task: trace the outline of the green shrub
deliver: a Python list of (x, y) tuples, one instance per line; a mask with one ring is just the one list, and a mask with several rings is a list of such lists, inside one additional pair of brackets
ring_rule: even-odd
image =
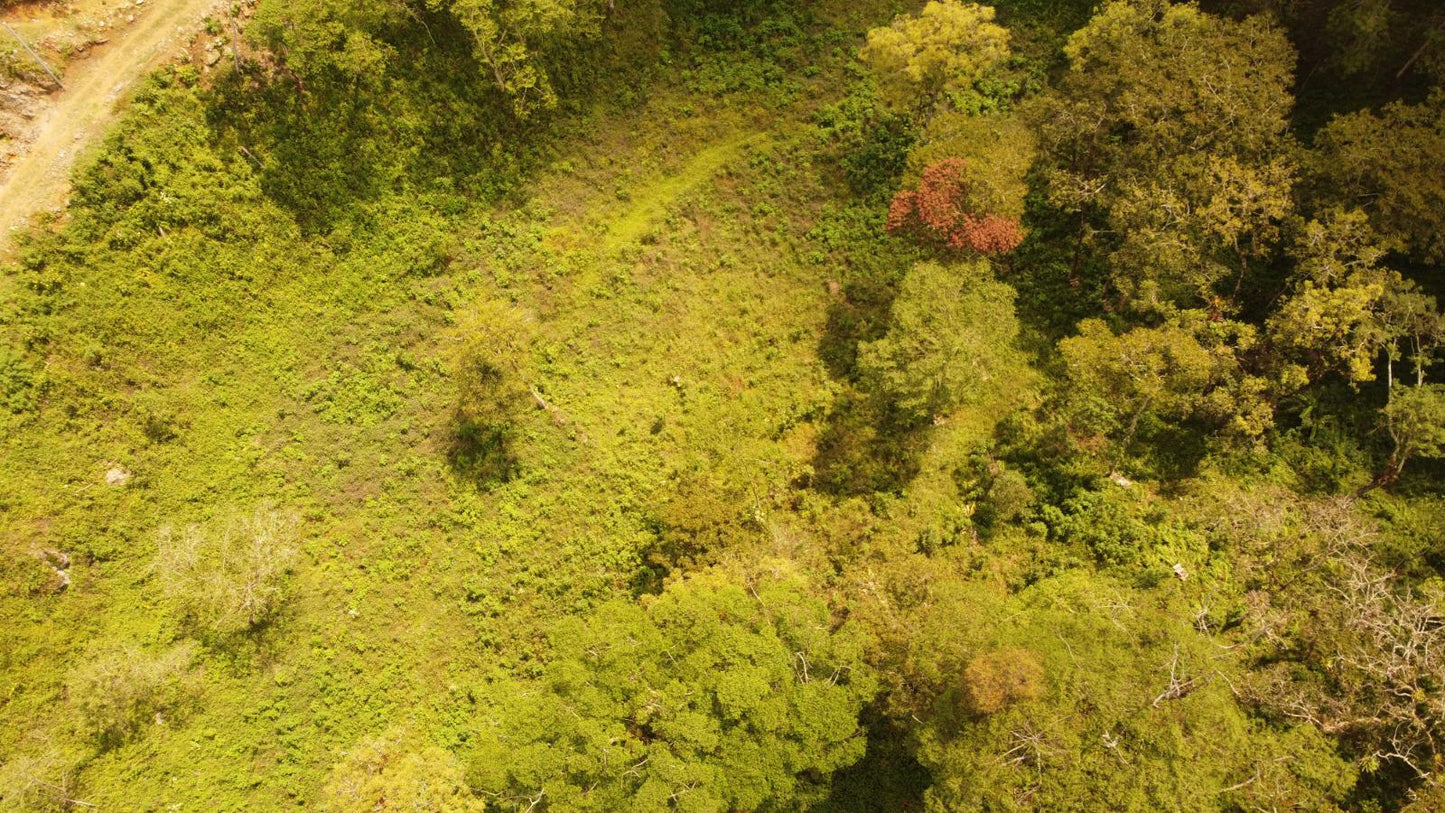
[(1031, 507), (1035, 500), (1034, 494), (1026, 478), (1020, 472), (1002, 467), (998, 472), (990, 477), (984, 502), (980, 507), (979, 523), (991, 527), (1016, 521)]
[(382, 810), (433, 811), (437, 813), (481, 813), (486, 807), (482, 801), (473, 797), (466, 785), (463, 770), (453, 755), (440, 747), (416, 741), (404, 731), (393, 730), (384, 734), (364, 739), (335, 766), (322, 792), (320, 810), (341, 813)]
[(1061, 507), (1045, 506), (1043, 513), (1053, 536), (1067, 543), (1084, 545), (1103, 565), (1126, 566), (1138, 564), (1146, 550), (1157, 538), (1157, 532), (1137, 516), (1138, 510), (1118, 488), (1111, 487), (1108, 491), (1081, 490), (1065, 501)]
[(890, 110), (881, 102), (872, 86), (859, 82), (843, 100), (820, 110), (816, 118), (821, 138), (854, 193), (863, 194), (878, 191), (890, 191), (907, 166), (909, 152), (916, 140), (915, 128), (908, 116)]
[(155, 654), (149, 654), (132, 643), (103, 646), (86, 657), (71, 673), (67, 682), (67, 695), (79, 728), (106, 746), (119, 744), (134, 734), (146, 723), (163, 724), (165, 714), (184, 705), (195, 693), (195, 674), (191, 668), (195, 647), (188, 643), (178, 644)]
[(0, 347), (0, 410), (18, 414), (27, 412), (37, 407), (40, 381), (32, 365), (21, 356)]

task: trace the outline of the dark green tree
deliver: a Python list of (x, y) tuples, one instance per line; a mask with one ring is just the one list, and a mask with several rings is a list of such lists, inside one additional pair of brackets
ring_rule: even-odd
[(1356, 494), (1362, 494), (1397, 481), (1409, 459), (1416, 457), (1437, 458), (1445, 456), (1445, 385), (1425, 384), (1412, 387), (1398, 387), (1393, 391), (1389, 402), (1382, 411), (1382, 421), (1392, 443), (1392, 448), (1384, 466), (1371, 481)]

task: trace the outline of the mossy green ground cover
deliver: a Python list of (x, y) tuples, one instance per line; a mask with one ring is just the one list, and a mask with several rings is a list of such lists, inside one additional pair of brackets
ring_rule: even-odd
[[(699, 94), (664, 86), (641, 109), (596, 112), (570, 124), (547, 166), (500, 206), (403, 193), (361, 205), (367, 227), (309, 238), (263, 192), (246, 159), (218, 145), (199, 92), (171, 78), (144, 92), (98, 165), (83, 178), (70, 225), (4, 274), (0, 314), (18, 370), (10, 378), (36, 408), (5, 415), (0, 447), (0, 530), (8, 574), (0, 609), (0, 738), (17, 752), (53, 749), (80, 765), (86, 800), (109, 809), (265, 809), (312, 800), (330, 766), (362, 736), (401, 725), (463, 750), (478, 688), (500, 673), (525, 674), (545, 655), (548, 620), (657, 585), (658, 510), (691, 482), (745, 496), (751, 528), (780, 554), (807, 555), (806, 502), (792, 486), (810, 474), (817, 432), (840, 388), (819, 356), (830, 305), (855, 258), (842, 212), (851, 200), (822, 158), (810, 112), (837, 97), (846, 48), (836, 48), (814, 78), (773, 91)], [(279, 618), (248, 639), (204, 642), (201, 693), (115, 748), (95, 749), (76, 732), (65, 703), (65, 674), (103, 643), (131, 640), (153, 650), (187, 634), (162, 599), (153, 564), (160, 529), (225, 517), (266, 503), (300, 514), (303, 546), (292, 599)], [(451, 463), (458, 321), (483, 300), (510, 301), (536, 322), (532, 383), (553, 409), (528, 412), (517, 433), (515, 477), (484, 483)], [(404, 249), (420, 224), (451, 235), (457, 250), (445, 270), (420, 269)], [(48, 547), (71, 555), (73, 585), (61, 592), (36, 553)], [(132, 473), (128, 483), (106, 483), (115, 467)], [(882, 210), (862, 229), (875, 239)], [(121, 208), (115, 190), (135, 186)]]
[[(74, 204), (0, 275), (0, 807), (217, 810), (402, 806), (683, 809), (1399, 809), (1434, 779), (1408, 771), (1438, 761), (1439, 461), (1405, 461), (1401, 437), (1437, 455), (1441, 389), (1417, 385), (1423, 418), (1378, 423), (1380, 391), (1321, 369), (1311, 390), (1275, 390), (1271, 316), (1189, 308), (1159, 319), (1124, 312), (1120, 272), (1176, 273), (1122, 247), (1095, 239), (1122, 201), (1077, 220), (1042, 188), (1074, 160), (1032, 111), (1114, 98), (1110, 75), (1062, 59), (1059, 45), (1090, 13), (1082, 2), (1002, 2), (1017, 52), (994, 78), (905, 112), (858, 48), (868, 30), (923, 4), (696, 0), (645, 4), (543, 50), (562, 106), (520, 117), (502, 77), (484, 75), (463, 3), (267, 2), (253, 18), (249, 53), (206, 84), (184, 67), (157, 74), (77, 181)], [(1248, 24), (1114, 3), (1071, 42), (1128, 35), (1108, 70), (1146, 99), (1180, 46), (1207, 57)], [(971, 213), (961, 162), (1029, 233), (994, 229), (995, 261), (963, 261), (935, 244)], [(1403, 286), (1408, 324), (1360, 310), (1373, 323), (1439, 342), (1440, 321)], [(1241, 75), (1237, 88), (1166, 82), (1188, 111), (1252, 90), (1261, 78)], [(1250, 273), (1308, 273), (1314, 258), (1281, 244)], [(1194, 32), (1172, 45), (1152, 32), (1174, 15)], [(892, 195), (912, 227), (884, 229)], [(923, 202), (946, 203), (931, 238)], [(1267, 63), (1280, 63), (1289, 46), (1272, 34)], [(268, 578), (293, 561), (287, 591)], [(1287, 99), (1284, 68), (1265, 87)]]

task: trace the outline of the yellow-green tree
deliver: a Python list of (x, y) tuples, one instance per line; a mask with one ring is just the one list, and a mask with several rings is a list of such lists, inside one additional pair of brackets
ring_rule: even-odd
[(1383, 422), (1393, 446), (1384, 466), (1369, 483), (1356, 493), (1363, 494), (1382, 486), (1386, 486), (1398, 480), (1407, 462), (1414, 457), (1438, 458), (1445, 455), (1445, 384), (1422, 384), (1414, 387), (1398, 387), (1382, 411)]
[(1126, 810), (1251, 808), (1328, 810), (1353, 785), (1353, 772), (1322, 733), (1307, 725), (1254, 719), (1233, 692), (1243, 668), (1238, 658), (1194, 625), (1193, 610), (1185, 601), (1148, 594), (1096, 576), (1079, 572), (1043, 580), (1010, 597), (984, 586), (942, 582), (908, 619), (908, 669), (920, 683), (932, 685), (931, 700), (914, 722), (919, 758), (934, 780), (926, 795), (926, 810)]
[(1344, 207), (1362, 207), (1376, 229), (1388, 240), (1399, 242), (1404, 249), (1421, 258), (1435, 263), (1445, 261), (1445, 184), (1441, 180), (1440, 168), (1445, 160), (1445, 90), (1436, 90), (1426, 101), (1413, 105), (1393, 103), (1378, 111), (1366, 110), (1334, 118), (1318, 135), (1312, 160), (1329, 199)]
[(872, 29), (860, 53), (861, 58), (874, 72), (887, 101), (902, 109), (932, 106), (950, 94), (967, 91), (979, 80), (1010, 55), (1008, 30), (994, 23), (995, 11), (992, 7), (952, 0), (931, 0), (917, 16), (899, 15), (890, 26)]
[(1079, 324), (1080, 334), (1058, 343), (1066, 368), (1067, 382), (1062, 393), (1069, 419), (1076, 431), (1105, 439), (1114, 446), (1112, 460), (1120, 461), (1141, 429), (1189, 420), (1205, 420), (1237, 436), (1257, 437), (1271, 425), (1273, 415), (1266, 397), (1275, 384), (1245, 371), (1238, 359), (1258, 342), (1254, 330), (1245, 324), (1212, 321), (1200, 312), (1185, 312), (1175, 319), (1154, 327), (1138, 327), (1118, 335), (1100, 320), (1088, 319)]
[(859, 346), (859, 366), (866, 381), (912, 419), (920, 422), (992, 396), (1017, 378), (1026, 367), (1016, 347), (1018, 327), (1013, 308), (1013, 288), (992, 278), (986, 261), (949, 266), (931, 262), (920, 263), (906, 275), (891, 310), (891, 327), (885, 337)]
[(433, 43), (448, 27), (437, 23), (450, 20), (469, 36), (472, 53), (487, 79), (496, 87), (519, 118), (556, 105), (557, 98), (547, 63), (555, 51), (599, 35), (604, 18), (615, 10), (616, 0), (428, 0), (415, 4), (394, 0), (304, 0), (300, 2), (265, 1), (260, 4), (248, 33), (254, 42), (271, 50), (293, 73), (312, 80), (325, 76), (340, 77), (352, 83), (371, 85), (379, 81), (388, 65), (398, 57), (394, 40), (409, 30)]
[(1375, 380), (1377, 364), (1384, 358), (1388, 388), (1394, 386), (1397, 362), (1410, 361), (1416, 385), (1423, 382), (1424, 372), (1445, 337), (1445, 327), (1434, 299), (1398, 272), (1382, 265), (1391, 244), (1375, 234), (1367, 217), (1359, 210), (1333, 211), (1305, 225), (1293, 253), (1297, 263), (1294, 288), (1267, 322), (1268, 335), (1277, 353), (1306, 369), (1315, 380), (1327, 373), (1338, 373), (1353, 385)]
[(435, 813), (481, 813), (487, 808), (483, 801), (473, 796), (467, 786), (463, 769), (455, 756), (441, 747), (421, 741), (404, 730), (396, 729), (361, 741), (333, 768), (321, 794), (320, 809), (329, 813), (360, 813), (364, 811), (395, 810)]

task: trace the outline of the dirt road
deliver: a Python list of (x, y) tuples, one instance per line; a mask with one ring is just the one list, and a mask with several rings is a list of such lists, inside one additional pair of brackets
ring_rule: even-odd
[(88, 58), (75, 62), (65, 74), (65, 90), (58, 93), (37, 118), (30, 144), (0, 180), (0, 256), (9, 252), (14, 231), (23, 228), (35, 214), (62, 208), (67, 198), (71, 173), (78, 157), (101, 138), (118, 113), (118, 107), (139, 80), (174, 53), (178, 53), (201, 24), (206, 13), (218, 5), (218, 0), (151, 0), (135, 8), (136, 20), (111, 33), (109, 42), (95, 49)]

